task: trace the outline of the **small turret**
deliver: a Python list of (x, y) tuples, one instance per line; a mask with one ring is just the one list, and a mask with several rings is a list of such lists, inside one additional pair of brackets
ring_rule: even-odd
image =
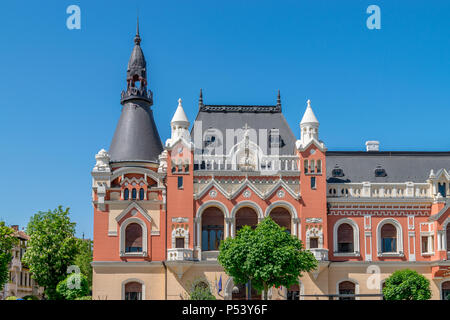
[(302, 119), (300, 123), (301, 135), (301, 140), (304, 146), (305, 145), (311, 140), (314, 139), (318, 141), (319, 141), (318, 137), (318, 133), (319, 123), (312, 109), (310, 100), (307, 100), (307, 107)]

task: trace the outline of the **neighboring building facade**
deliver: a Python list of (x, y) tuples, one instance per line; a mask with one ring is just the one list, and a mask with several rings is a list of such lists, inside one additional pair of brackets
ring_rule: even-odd
[(153, 94), (147, 88), (147, 69), (138, 31), (127, 71), (127, 88), (121, 95), (122, 112), (109, 151), (101, 150), (96, 156), (96, 163), (92, 172), (93, 180), (94, 230), (93, 299), (182, 299), (193, 280), (204, 279), (212, 284), (213, 293), (220, 299), (242, 299), (244, 289), (225, 274), (217, 260), (219, 240), (234, 236), (242, 225), (254, 225), (268, 215), (292, 234), (302, 240), (307, 249), (312, 251), (319, 262), (318, 269), (301, 277), (298, 284), (289, 288), (272, 288), (269, 293), (271, 299), (297, 299), (302, 295), (348, 293), (379, 294), (385, 278), (397, 269), (410, 268), (424, 275), (430, 280), (433, 299), (441, 299), (450, 293), (450, 214), (450, 152), (380, 152), (376, 141), (368, 142), (366, 152), (330, 152), (319, 138), (319, 125), (309, 101), (300, 124), (300, 140), (296, 138), (283, 116), (280, 94), (275, 105), (268, 106), (218, 105), (204, 105), (201, 91), (198, 114), (192, 128), (180, 101), (170, 124), (172, 134), (163, 147), (152, 114)]
[(10, 226), (15, 230), (15, 236), (20, 242), (13, 248), (12, 253), (13, 258), (9, 266), (9, 280), (0, 292), (0, 300), (12, 296), (19, 298), (23, 298), (24, 296), (33, 295), (42, 298), (43, 288), (38, 286), (32, 277), (28, 267), (22, 263), (22, 258), (25, 253), (27, 246), (27, 241), (29, 240), (29, 236), (24, 232), (19, 230), (19, 226), (17, 225)]

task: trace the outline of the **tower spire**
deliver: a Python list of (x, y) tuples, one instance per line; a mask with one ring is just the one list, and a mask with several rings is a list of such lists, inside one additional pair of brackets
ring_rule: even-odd
[(140, 45), (141, 39), (139, 33), (139, 17), (137, 14), (137, 22), (136, 31), (136, 35), (134, 39), (134, 41), (136, 45)]
[(199, 102), (199, 111), (203, 106), (203, 100), (202, 89), (200, 89)]
[(277, 106), (280, 110), (281, 112), (281, 101), (280, 90), (278, 90), (277, 101)]
[(147, 89), (147, 67), (145, 58), (141, 46), (140, 48), (139, 21), (137, 17), (135, 44), (128, 62), (127, 71), (127, 86), (121, 95), (122, 112), (111, 143), (109, 151), (111, 162), (134, 161), (140, 161), (157, 163), (159, 160), (159, 156), (163, 150), (160, 137), (153, 116), (153, 110), (150, 108), (153, 104), (153, 95), (151, 91)]

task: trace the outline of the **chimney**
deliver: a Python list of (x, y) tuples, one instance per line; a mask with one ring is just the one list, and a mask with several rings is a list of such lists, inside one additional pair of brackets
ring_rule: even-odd
[(11, 228), (15, 230), (15, 231), (19, 231), (19, 226), (17, 225), (11, 225)]
[(378, 152), (379, 150), (379, 141), (366, 141), (365, 146), (366, 144), (366, 151), (369, 152)]

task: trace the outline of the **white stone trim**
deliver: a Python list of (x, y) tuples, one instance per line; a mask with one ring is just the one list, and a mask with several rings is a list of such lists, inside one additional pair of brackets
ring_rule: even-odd
[(147, 212), (147, 211), (140, 206), (135, 202), (131, 202), (116, 218), (116, 221), (119, 222), (130, 210), (134, 209), (138, 211), (150, 222), (152, 222), (152, 218), (151, 217)]
[(323, 249), (323, 229), (320, 229), (316, 227), (309, 227), (306, 231), (306, 249), (310, 250), (310, 238), (313, 237), (318, 237), (318, 248), (313, 248), (313, 250), (316, 249)]
[[(389, 257), (404, 256), (403, 243), (403, 234), (401, 224), (395, 219), (389, 218), (385, 218), (378, 223), (377, 228), (377, 253), (378, 257)], [(388, 224), (388, 223), (392, 224), (396, 227), (397, 233), (397, 252), (391, 253), (383, 253), (382, 250), (381, 229), (383, 225)]]
[(223, 211), (224, 217), (230, 217), (230, 215), (228, 209), (223, 203), (216, 200), (209, 200), (202, 204), (197, 210), (195, 217), (197, 218), (201, 218), (202, 215), (205, 210), (210, 207), (217, 207)]
[[(224, 238), (228, 237), (229, 231), (229, 224), (227, 220), (229, 217), (229, 212), (227, 207), (222, 203), (218, 201), (214, 200), (209, 200), (201, 205), (197, 210), (194, 221), (195, 225), (194, 239), (196, 240), (195, 247), (199, 252), (200, 256), (201, 254), (201, 246), (202, 240), (201, 242), (202, 230), (202, 215), (205, 210), (211, 207), (215, 207), (221, 210), (224, 217)], [(201, 260), (201, 256), (199, 257)]]
[[(120, 229), (119, 237), (120, 245), (119, 255), (125, 257), (129, 256), (148, 257), (147, 245), (148, 239), (148, 234), (147, 227), (145, 223), (142, 219), (136, 217), (132, 217), (127, 219), (121, 224)], [(140, 225), (142, 229), (142, 252), (137, 252), (125, 253), (125, 240), (126, 239), (125, 232), (127, 226), (132, 223), (136, 223)]]
[(164, 186), (161, 179), (161, 175), (151, 170), (146, 168), (136, 167), (123, 167), (114, 171), (111, 177), (110, 181), (114, 180), (118, 177), (127, 174), (135, 173), (139, 174), (143, 174), (145, 179), (148, 176), (152, 178), (155, 182), (157, 182), (158, 187), (164, 187)]
[(270, 212), (274, 209), (278, 207), (281, 207), (286, 209), (291, 214), (291, 218), (297, 218), (299, 217), (297, 212), (294, 206), (290, 203), (286, 201), (280, 200), (279, 200), (272, 203), (266, 208), (264, 216), (266, 217), (269, 216)]
[(447, 279), (443, 279), (439, 284), (439, 292), (440, 300), (444, 300), (444, 298), (442, 294), (442, 287), (445, 282), (450, 282), (450, 279), (446, 278)]
[[(450, 217), (448, 217), (443, 223), (442, 227), (443, 233), (442, 240), (443, 238), (442, 249), (442, 250), (446, 251), (450, 251), (450, 248), (447, 248), (447, 232), (447, 227), (449, 227), (450, 223)], [(449, 259), (450, 259), (450, 257), (446, 258)]]
[[(333, 255), (336, 256), (359, 256), (360, 254), (359, 228), (357, 224), (353, 219), (347, 218), (342, 218), (337, 221), (334, 225), (333, 230)], [(349, 253), (344, 253), (338, 252), (338, 229), (340, 225), (345, 224), (343, 223), (349, 224), (353, 229), (353, 237), (354, 251)]]
[(137, 282), (141, 284), (142, 286), (142, 290), (141, 294), (142, 300), (146, 300), (145, 291), (145, 282), (139, 279), (135, 278), (130, 278), (128, 279), (123, 281), (122, 283), (121, 296), (121, 300), (125, 300), (125, 285), (128, 283), (133, 282)]
[[(345, 278), (338, 281), (337, 280), (336, 287), (336, 294), (339, 294), (339, 284), (345, 281), (347, 281), (351, 282), (355, 284), (355, 294), (359, 294), (360, 293), (360, 289), (358, 281), (350, 278)], [(355, 300), (360, 300), (360, 298), (359, 297), (355, 297)]]
[(258, 216), (258, 219), (261, 220), (264, 218), (264, 214), (263, 211), (259, 205), (255, 202), (250, 200), (245, 200), (247, 201), (243, 201), (239, 202), (236, 206), (234, 206), (230, 213), (230, 217), (234, 219), (235, 219), (236, 212), (240, 209), (244, 207), (249, 207), (255, 210)]
[(172, 244), (171, 248), (175, 249), (176, 247), (176, 238), (184, 238), (184, 249), (189, 249), (189, 231), (181, 227), (180, 227), (173, 229), (171, 235), (171, 240), (172, 238), (171, 244)]

